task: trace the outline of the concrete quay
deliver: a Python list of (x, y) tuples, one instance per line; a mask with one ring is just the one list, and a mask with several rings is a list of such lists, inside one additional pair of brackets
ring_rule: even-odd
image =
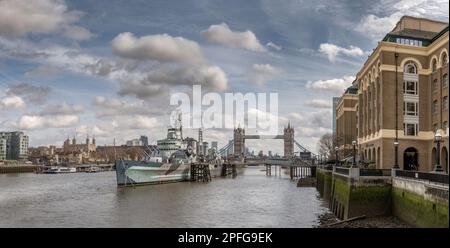
[(331, 167), (319, 167), (317, 171), (316, 186), (321, 196), (328, 202), (330, 210), (342, 221), (360, 216), (372, 217), (383, 216), (393, 216), (414, 227), (449, 227), (449, 192), (448, 175), (432, 173), (390, 170), (335, 167)]

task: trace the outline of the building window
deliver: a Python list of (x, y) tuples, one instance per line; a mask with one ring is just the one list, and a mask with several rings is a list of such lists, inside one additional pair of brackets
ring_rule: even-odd
[(444, 74), (443, 77), (442, 81), (443, 85), (443, 88), (448, 87), (448, 74)]
[(443, 129), (446, 134), (447, 132), (448, 126), (448, 122), (446, 121), (444, 121), (442, 126), (442, 130)]
[(404, 135), (409, 136), (416, 136), (418, 132), (418, 124), (414, 123), (404, 123)]
[(442, 100), (443, 111), (444, 110), (448, 110), (448, 96), (444, 96)]
[(418, 114), (418, 109), (417, 107), (418, 103), (416, 102), (404, 102), (404, 115), (411, 116), (417, 116)]
[(403, 93), (406, 94), (417, 95), (417, 82), (413, 81), (404, 81)]
[(396, 38), (396, 43), (400, 44), (416, 46), (422, 46), (422, 41), (418, 40), (410, 39), (399, 38)]
[(437, 114), (438, 110), (438, 102), (439, 101), (435, 100), (433, 102), (432, 108), (432, 112), (435, 114)]
[(437, 69), (437, 61), (438, 60), (434, 59), (432, 61), (432, 72), (435, 72)]
[(436, 92), (438, 88), (438, 80), (436, 79), (435, 78), (432, 85), (433, 89), (433, 92)]
[(435, 124), (433, 124), (433, 131), (436, 132), (438, 128), (438, 126), (435, 122)]
[(441, 59), (442, 66), (447, 66), (448, 62), (448, 57), (446, 53), (444, 52)]
[(412, 62), (408, 62), (405, 66), (404, 68), (404, 72), (407, 73), (413, 74), (417, 74), (417, 69), (416, 65)]

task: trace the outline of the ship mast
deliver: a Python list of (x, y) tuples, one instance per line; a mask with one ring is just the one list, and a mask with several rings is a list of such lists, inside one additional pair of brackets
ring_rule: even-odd
[(178, 115), (178, 118), (179, 128), (180, 132), (181, 140), (184, 141), (183, 137), (182, 126), (182, 116), (180, 112)]

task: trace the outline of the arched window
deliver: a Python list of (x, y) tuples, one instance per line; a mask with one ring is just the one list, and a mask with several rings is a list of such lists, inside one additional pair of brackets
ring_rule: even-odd
[(448, 74), (445, 74), (444, 73), (442, 82), (443, 88), (448, 87)]
[(446, 52), (444, 52), (442, 53), (441, 62), (442, 66), (447, 66), (448, 62), (448, 57)]
[(417, 65), (416, 67), (415, 63), (411, 62), (410, 62), (406, 63), (406, 64), (404, 68), (404, 72), (407, 73), (413, 74), (417, 74)]
[(436, 79), (434, 79), (432, 85), (433, 92), (436, 92), (438, 89), (438, 80)]
[(432, 61), (432, 72), (435, 72), (437, 69), (437, 61), (438, 60), (434, 59)]

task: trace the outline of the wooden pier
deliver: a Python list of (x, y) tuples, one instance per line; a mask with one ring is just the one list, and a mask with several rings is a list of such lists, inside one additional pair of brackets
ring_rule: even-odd
[(234, 179), (237, 175), (237, 173), (236, 164), (228, 163), (224, 163), (222, 166), (221, 176), (224, 177), (231, 175)]
[(30, 165), (20, 164), (16, 164), (14, 165), (0, 165), (0, 174), (7, 173), (31, 173), (40, 171), (42, 168), (42, 166), (38, 165)]
[(208, 163), (192, 163), (190, 169), (190, 173), (191, 181), (200, 182), (207, 182), (211, 181), (211, 175), (209, 165)]
[(282, 167), (281, 165), (277, 165), (265, 164), (266, 177), (267, 176), (271, 176), (272, 174), (272, 165), (274, 168), (273, 173), (274, 171), (274, 176), (281, 176), (282, 171)]
[(315, 177), (316, 167), (314, 166), (291, 166), (290, 169), (290, 176), (291, 180), (293, 180), (303, 178), (308, 178)]
[[(291, 180), (295, 180), (305, 178), (314, 178), (316, 173), (316, 166), (294, 165), (281, 165), (267, 164), (266, 162), (265, 167), (266, 176), (272, 176), (273, 173), (276, 176), (281, 176), (282, 171), (282, 167), (283, 168), (289, 169), (289, 175)], [(274, 169), (271, 168), (274, 167)]]

